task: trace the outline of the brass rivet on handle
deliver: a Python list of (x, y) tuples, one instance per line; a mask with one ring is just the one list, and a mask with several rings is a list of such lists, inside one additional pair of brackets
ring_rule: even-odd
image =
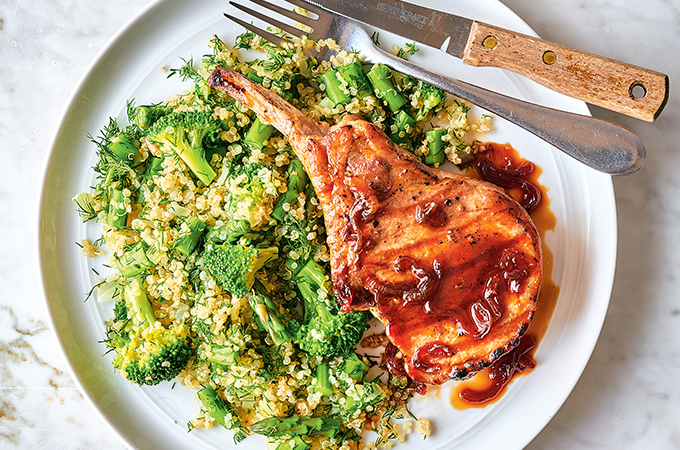
[(542, 59), (545, 64), (550, 65), (554, 64), (557, 60), (557, 56), (555, 52), (550, 50), (543, 52), (543, 54)]
[(630, 85), (629, 90), (629, 95), (632, 99), (637, 100), (644, 98), (647, 94), (647, 90), (641, 82), (635, 81)]
[(494, 49), (498, 44), (498, 40), (496, 36), (490, 35), (488, 36), (487, 36), (483, 39), (482, 44), (485, 48), (490, 49)]

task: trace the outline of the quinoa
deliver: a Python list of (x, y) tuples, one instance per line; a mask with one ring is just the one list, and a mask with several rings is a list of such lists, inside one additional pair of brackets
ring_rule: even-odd
[[(160, 105), (173, 113), (204, 111), (220, 125), (215, 148), (207, 159), (216, 176), (207, 185), (199, 181), (185, 162), (168, 146), (143, 137), (136, 140), (138, 164), (143, 168), (152, 158), (162, 158), (156, 173), (111, 162), (103, 149), (100, 165), (95, 170), (108, 182), (115, 175), (113, 184), (94, 190), (86, 217), (104, 221), (102, 241), (110, 251), (109, 261), (113, 265), (135, 245), (145, 246), (150, 264), (143, 272), (143, 285), (157, 319), (155, 327), (185, 327), (195, 354), (175, 380), (195, 392), (210, 386), (230, 408), (221, 424), (235, 430), (240, 440), (250, 433), (247, 427), (268, 417), (289, 416), (341, 417), (344, 437), (306, 436), (311, 449), (388, 449), (404, 440), (414, 431), (425, 437), (432, 432), (429, 420), (411, 416), (406, 404), (414, 392), (393, 382), (377, 360), (362, 359), (371, 367), (372, 381), (353, 378), (340, 369), (346, 357), (323, 358), (306, 353), (290, 340), (276, 347), (269, 335), (261, 332), (254, 307), (244, 298), (227, 291), (201, 263), (199, 254), (182, 254), (176, 249), (191, 231), (192, 218), (212, 230), (235, 221), (247, 221), (250, 231), (240, 238), (256, 245), (278, 247), (280, 256), (256, 274), (257, 281), (273, 294), (274, 305), (282, 315), (300, 321), (299, 294), (290, 281), (292, 271), (309, 258), (326, 267), (330, 260), (321, 207), (312, 189), (280, 205), (287, 218), (278, 222), (272, 214), (281, 195), (287, 192), (287, 167), (295, 157), (286, 138), (275, 131), (257, 147), (243, 141), (256, 116), (242, 104), (208, 91), (206, 77), (217, 64), (260, 78), (262, 85), (286, 97), (307, 116), (335, 124), (346, 114), (361, 114), (385, 131), (405, 140), (400, 144), (422, 159), (431, 151), (424, 133), (435, 128), (443, 129), (444, 151), (449, 162), (461, 163), (461, 156), (472, 152), (473, 135), (492, 130), (491, 117), (469, 118), (469, 105), (451, 96), (431, 106), (414, 80), (394, 75), (397, 87), (407, 98), (408, 111), (427, 111), (422, 119), (400, 130), (393, 122), (394, 115), (376, 95), (357, 97), (358, 88), (342, 78), (339, 87), (351, 100), (339, 105), (330, 100), (318, 78), (329, 71), (362, 60), (358, 53), (343, 51), (331, 40), (312, 41), (306, 36), (278, 49), (250, 32), (245, 34), (231, 48), (215, 36), (208, 42), (213, 52), (196, 69), (190, 60), (186, 67), (170, 72), (195, 81), (192, 89), (171, 96)], [(189, 429), (221, 426), (198, 397), (195, 416), (189, 421)], [(314, 389), (317, 371), (322, 364), (330, 365), (332, 393), (325, 397)], [(366, 349), (382, 348), (389, 341), (383, 333), (365, 337), (360, 344)], [(247, 62), (242, 60), (239, 48), (267, 53), (267, 58)], [(107, 212), (113, 208), (125, 212), (125, 224), (111, 225)], [(329, 60), (317, 61), (308, 53), (328, 48), (337, 51)], [(83, 255), (91, 257), (102, 254), (88, 239), (81, 242)], [(107, 320), (108, 331), (115, 334), (125, 326), (124, 320)], [(414, 46), (393, 50), (403, 58), (415, 52)], [(229, 364), (214, 364), (217, 353), (229, 355)], [(286, 438), (268, 438), (268, 448), (275, 448)], [(343, 408), (363, 401), (366, 405), (349, 413)], [(318, 290), (320, 300), (334, 301), (323, 288)], [(122, 130), (113, 119), (106, 133)], [(117, 201), (111, 200), (111, 188), (121, 190)], [(111, 140), (106, 137), (94, 142), (104, 148)], [(104, 282), (125, 283), (120, 276)], [(251, 172), (238, 172), (242, 166), (254, 168)], [(361, 437), (373, 430), (372, 438)], [(133, 128), (136, 137), (144, 132)]]

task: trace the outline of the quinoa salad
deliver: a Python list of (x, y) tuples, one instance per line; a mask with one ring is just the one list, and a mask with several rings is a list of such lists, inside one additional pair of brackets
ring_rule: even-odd
[[(313, 41), (304, 37), (278, 47), (251, 33), (243, 33), (230, 45), (214, 35), (209, 41), (209, 53), (196, 63), (191, 59), (169, 73), (186, 81), (188, 90), (148, 106), (128, 102), (127, 117), (113, 118), (92, 140), (97, 153), (94, 188), (73, 197), (82, 220), (102, 223), (101, 239), (79, 242), (85, 257), (108, 255), (113, 274), (96, 281), (88, 298), (111, 305), (101, 349), (112, 358), (113, 369), (133, 384), (150, 386), (171, 382), (195, 391), (196, 407), (186, 429), (223, 427), (232, 431), (236, 444), (256, 433), (266, 436), (267, 448), (279, 450), (392, 448), (411, 434), (425, 438), (433, 431), (427, 417), (413, 417), (407, 401), (419, 391), (408, 378), (388, 373), (382, 353), (388, 340), (368, 312), (341, 311), (333, 293), (322, 211), (309, 179), (285, 137), (243, 105), (208, 86), (207, 77), (216, 65), (227, 67), (276, 92), (309, 117), (335, 125), (347, 114), (359, 114), (383, 129), (394, 142), (410, 151), (427, 165), (460, 164), (473, 150), (473, 134), (491, 130), (491, 117), (470, 118), (468, 105), (432, 86), (383, 66), (364, 63), (359, 53), (343, 51), (331, 40)], [(404, 58), (417, 52), (414, 44), (392, 50)], [(312, 56), (331, 49), (335, 55), (325, 61)]]

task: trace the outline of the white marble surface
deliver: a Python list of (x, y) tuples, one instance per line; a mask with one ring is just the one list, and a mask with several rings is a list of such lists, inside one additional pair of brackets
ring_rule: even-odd
[[(66, 371), (65, 364), (48, 327), (37, 276), (35, 226), (37, 219), (38, 186), (50, 136), (66, 99), (89, 62), (115, 31), (149, 1), (145, 0), (1, 0), (0, 11), (0, 237), (0, 448), (65, 449), (117, 449), (123, 446), (89, 408)], [(618, 263), (610, 310), (594, 355), (569, 399), (542, 433), (530, 444), (529, 449), (635, 448), (680, 449), (680, 305), (678, 301), (680, 266), (680, 150), (680, 95), (672, 89), (667, 109), (653, 125), (594, 108), (593, 115), (625, 125), (644, 140), (649, 154), (646, 166), (638, 174), (613, 180), (617, 199), (619, 234)], [(503, 0), (546, 39), (668, 73), (673, 87), (680, 84), (680, 3), (676, 0), (606, 0), (555, 2), (548, 0)]]

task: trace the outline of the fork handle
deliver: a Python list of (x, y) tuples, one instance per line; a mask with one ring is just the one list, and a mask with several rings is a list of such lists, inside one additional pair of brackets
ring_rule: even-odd
[(650, 122), (656, 119), (666, 104), (669, 93), (669, 78), (665, 74), (599, 56), (484, 23), (474, 21), (462, 58), (464, 63), (474, 66), (491, 66), (513, 71), (553, 90), (561, 93), (607, 109)]
[(642, 142), (635, 134), (615, 124), (591, 117), (549, 108), (509, 97), (451, 78), (432, 72), (375, 47), (362, 51), (370, 61), (388, 64), (397, 71), (413, 76), (491, 112), (527, 130), (560, 150), (592, 168), (613, 175), (625, 175), (633, 173), (641, 168), (646, 158), (646, 151)]

